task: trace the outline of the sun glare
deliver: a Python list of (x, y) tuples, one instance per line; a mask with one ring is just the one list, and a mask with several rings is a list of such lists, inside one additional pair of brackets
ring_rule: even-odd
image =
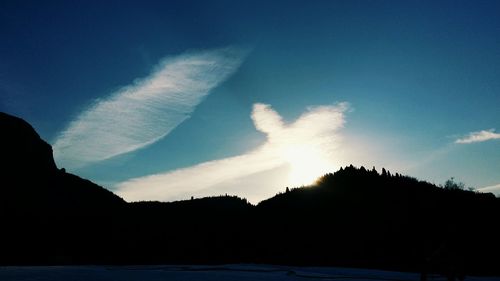
[(334, 165), (324, 155), (319, 149), (311, 145), (305, 144), (286, 146), (283, 151), (285, 160), (290, 166), (290, 170), (288, 184), (293, 187), (299, 187), (305, 185), (309, 185), (313, 183), (322, 175), (326, 173), (331, 172)]

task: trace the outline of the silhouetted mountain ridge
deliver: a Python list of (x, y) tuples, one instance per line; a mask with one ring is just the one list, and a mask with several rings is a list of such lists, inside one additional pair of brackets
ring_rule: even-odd
[(483, 194), (452, 187), (444, 188), (382, 169), (382, 172), (349, 166), (331, 174), (326, 174), (311, 186), (287, 190), (254, 206), (235, 196), (219, 196), (171, 202), (145, 202), (127, 203), (106, 189), (56, 168), (50, 146), (42, 140), (29, 124), (20, 119), (1, 113), (0, 118), (2, 165), (0, 196), (0, 218), (2, 222), (0, 264), (81, 264), (85, 263), (146, 264), (171, 263), (265, 263), (299, 265), (334, 265), (418, 271), (428, 264), (441, 271), (462, 266), (469, 274), (500, 274), (497, 264), (500, 245), (494, 242), (500, 234), (496, 222), (500, 213), (500, 200), (491, 194)]
[(2, 166), (8, 169), (10, 173), (5, 173), (5, 176), (17, 176), (27, 171), (42, 175), (53, 172), (57, 169), (52, 156), (52, 149), (50, 145), (41, 139), (31, 125), (22, 119), (0, 112), (0, 127), (2, 131), (1, 143), (2, 157)]
[(108, 208), (109, 205), (124, 204), (123, 200), (109, 191), (87, 180), (82, 179), (57, 168), (53, 158), (51, 146), (41, 139), (31, 125), (21, 119), (4, 113), (0, 113), (0, 126), (2, 134), (0, 141), (3, 183), (0, 192), (2, 196), (0, 200), (3, 208), (30, 209), (36, 209), (35, 214), (40, 215), (45, 211), (60, 212), (60, 209), (64, 209), (66, 214), (69, 210), (77, 211), (87, 209)]
[[(496, 260), (490, 257), (498, 257), (498, 246), (494, 241), (499, 232), (495, 221), (500, 212), (499, 199), (492, 195), (457, 189), (446, 189), (405, 176), (385, 174), (380, 176), (377, 172), (351, 166), (332, 174), (325, 175), (313, 186), (291, 190), (261, 202), (257, 207), (260, 211), (262, 223), (277, 236), (273, 245), (277, 250), (267, 255), (269, 257), (276, 255), (282, 259), (293, 255), (289, 253), (280, 257), (279, 252), (287, 252), (291, 244), (298, 239), (309, 241), (306, 248), (301, 250), (302, 256), (308, 257), (300, 262), (316, 264), (356, 264), (367, 267), (382, 267), (391, 264), (401, 269), (408, 265), (420, 264), (440, 248), (446, 246), (446, 254), (452, 253), (457, 259), (466, 264), (475, 263), (492, 269)], [(298, 232), (290, 237), (283, 229)], [(325, 241), (337, 241), (340, 243), (325, 243)]]
[(126, 206), (123, 200), (111, 192), (87, 180), (58, 169), (53, 158), (51, 146), (41, 139), (31, 125), (19, 118), (0, 112), (0, 152), (1, 157), (0, 219), (2, 226), (0, 237), (2, 252), (0, 256), (0, 263), (45, 263), (70, 262), (72, 258), (68, 258), (68, 254), (77, 248), (84, 249), (89, 241), (85, 241), (87, 236), (97, 239), (100, 226), (105, 226), (107, 221), (114, 217)]

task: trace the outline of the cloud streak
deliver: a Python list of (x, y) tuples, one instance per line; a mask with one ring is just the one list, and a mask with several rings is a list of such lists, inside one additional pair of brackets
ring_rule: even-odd
[(95, 162), (104, 160), (145, 147), (164, 137), (182, 122), (189, 118), (194, 109), (210, 92), (238, 69), (246, 53), (244, 50), (235, 48), (225, 48), (213, 50), (188, 53), (164, 59), (160, 62), (148, 77), (136, 81), (131, 85), (124, 87), (105, 98), (97, 101), (74, 120), (68, 126), (56, 139), (53, 145), (55, 158), (57, 163), (68, 168), (77, 168)]
[(462, 138), (457, 139), (454, 143), (463, 144), (468, 144), (472, 143), (488, 141), (489, 140), (500, 139), (500, 134), (493, 132), (496, 130), (492, 129), (489, 129), (491, 130), (484, 130), (476, 132), (472, 132), (468, 134), (468, 135)]
[(479, 191), (485, 193), (492, 193), (496, 195), (496, 196), (500, 196), (500, 184), (495, 184), (497, 185), (488, 186), (476, 189)]
[[(185, 199), (192, 195), (207, 195), (207, 189), (212, 195), (217, 194), (218, 188), (239, 179), (287, 165), (291, 168), (290, 174), (296, 175), (300, 178), (289, 178), (289, 184), (306, 184), (322, 174), (329, 172), (336, 168), (335, 164), (326, 159), (332, 159), (339, 140), (338, 131), (344, 124), (344, 113), (348, 105), (342, 102), (340, 105), (312, 107), (291, 124), (286, 124), (278, 113), (267, 104), (254, 104), (251, 117), (257, 130), (266, 134), (267, 138), (266, 142), (254, 150), (238, 156), (206, 162), (190, 167), (132, 179), (119, 184), (116, 188), (115, 192), (128, 201), (156, 200), (161, 201), (167, 201)], [(255, 190), (260, 187), (238, 189), (236, 185), (232, 193), (246, 198), (253, 202), (257, 202), (275, 193), (281, 186), (265, 190)]]

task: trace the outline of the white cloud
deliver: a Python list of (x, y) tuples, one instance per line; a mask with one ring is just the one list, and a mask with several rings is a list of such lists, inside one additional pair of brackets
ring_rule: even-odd
[(245, 51), (235, 48), (226, 48), (207, 51), (188, 53), (174, 57), (163, 59), (151, 74), (146, 78), (134, 81), (132, 85), (127, 86), (113, 93), (109, 97), (97, 101), (70, 123), (66, 130), (59, 135), (53, 145), (56, 162), (60, 165), (71, 169), (83, 166), (89, 163), (103, 160), (142, 148), (157, 141), (165, 136), (190, 116), (194, 109), (212, 89), (228, 78), (233, 73), (237, 70), (243, 59)]
[(488, 186), (476, 189), (478, 190), (476, 191), (487, 193), (492, 193), (496, 195), (496, 196), (500, 196), (500, 184), (495, 184), (497, 185)]
[(253, 188), (238, 189), (238, 184), (234, 185), (233, 193), (227, 187), (229, 183), (237, 183), (239, 179), (288, 165), (292, 177), (288, 179), (288, 184), (294, 186), (311, 183), (317, 177), (338, 167), (334, 161), (334, 153), (339, 141), (338, 130), (344, 123), (344, 113), (348, 104), (342, 103), (335, 106), (326, 106), (312, 107), (292, 124), (285, 124), (280, 115), (268, 105), (262, 104), (255, 104), (251, 116), (257, 130), (267, 134), (267, 141), (256, 149), (245, 154), (233, 157), (202, 163), (194, 166), (158, 174), (131, 179), (117, 185), (116, 193), (128, 201), (154, 200), (163, 201), (185, 199), (191, 196), (207, 196), (207, 189), (213, 195), (229, 192), (246, 198), (253, 202), (257, 202), (276, 193), (285, 186), (270, 186), (265, 191), (260, 185)]
[(484, 130), (476, 132), (472, 132), (470, 133), (466, 136), (462, 138), (456, 139), (455, 143), (463, 144), (467, 144), (471, 143), (480, 142), (496, 139), (500, 139), (500, 134), (493, 132), (496, 130), (492, 129), (489, 129), (491, 130)]

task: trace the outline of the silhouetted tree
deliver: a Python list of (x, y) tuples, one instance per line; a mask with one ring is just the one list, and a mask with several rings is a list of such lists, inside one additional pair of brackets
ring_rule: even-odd
[(456, 182), (454, 179), (454, 177), (452, 177), (446, 181), (444, 185), (444, 188), (448, 190), (465, 190), (465, 184), (461, 182)]

